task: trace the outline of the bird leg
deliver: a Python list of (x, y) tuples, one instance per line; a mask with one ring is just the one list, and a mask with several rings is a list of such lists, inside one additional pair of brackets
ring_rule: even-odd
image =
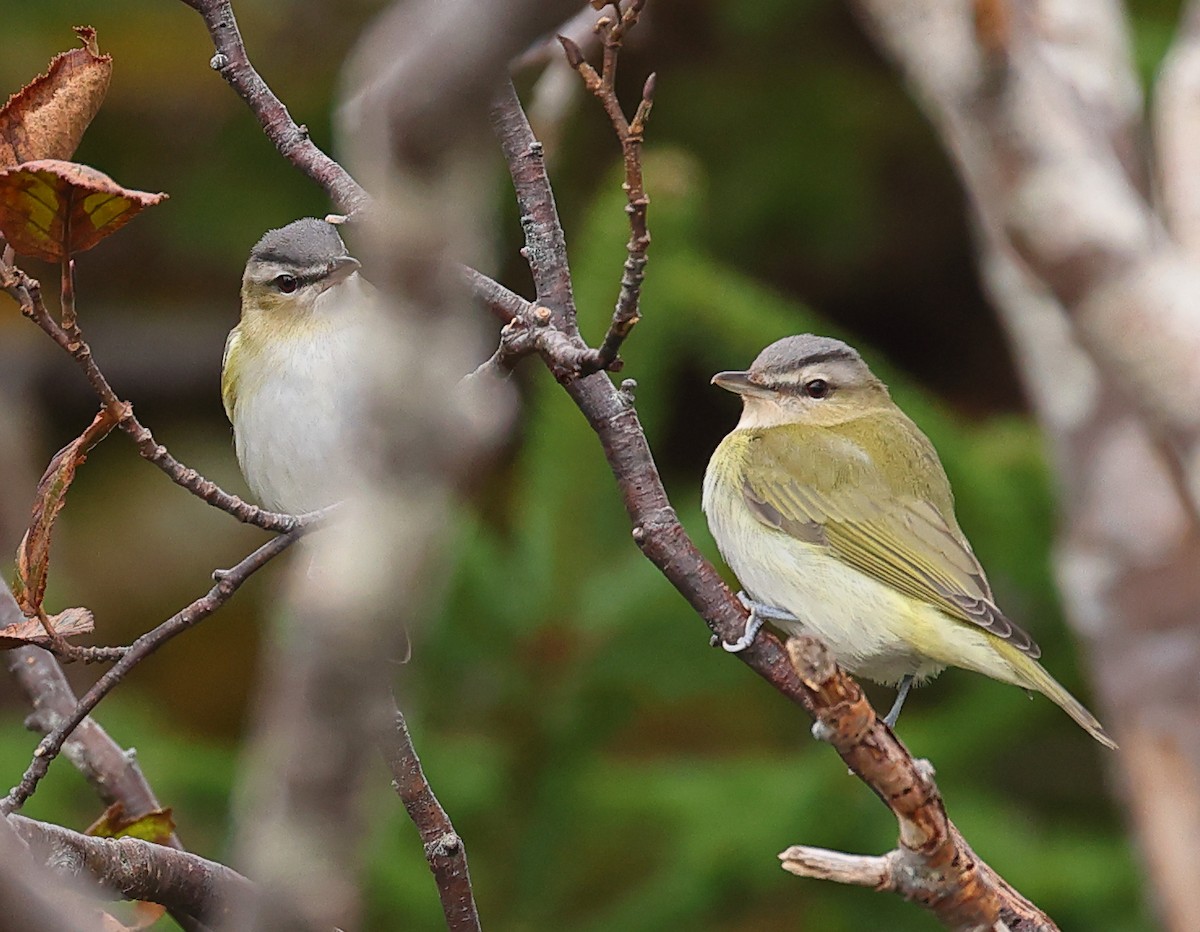
[(794, 624), (800, 624), (799, 619), (787, 611), (756, 601), (744, 591), (739, 591), (737, 597), (743, 606), (750, 612), (743, 634), (734, 642), (722, 641), (721, 646), (726, 652), (737, 653), (751, 646), (758, 632), (766, 621), (775, 621)]
[(911, 673), (903, 677), (900, 682), (898, 688), (897, 697), (891, 709), (883, 719), (884, 723), (890, 728), (894, 728), (901, 710), (913, 684), (914, 677)]

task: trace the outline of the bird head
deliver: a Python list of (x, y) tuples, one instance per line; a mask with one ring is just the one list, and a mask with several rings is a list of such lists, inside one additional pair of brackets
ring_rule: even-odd
[(839, 340), (810, 334), (803, 334), (782, 339), (765, 348), (746, 371), (723, 371), (713, 376), (712, 383), (741, 396), (743, 401), (743, 415), (739, 427), (770, 427), (794, 424), (825, 425), (844, 423), (878, 407), (892, 404), (886, 386), (874, 376), (857, 351)]

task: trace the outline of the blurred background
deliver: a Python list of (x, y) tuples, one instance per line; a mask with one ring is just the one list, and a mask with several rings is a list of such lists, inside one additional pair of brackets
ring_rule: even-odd
[[(441, 614), (415, 635), (414, 661), (402, 671), (411, 730), (433, 786), (467, 843), (483, 924), (493, 930), (934, 929), (928, 915), (891, 897), (785, 876), (774, 855), (793, 842), (873, 854), (894, 846), (895, 822), (833, 754), (810, 738), (805, 717), (709, 642), (706, 628), (638, 550), (593, 433), (540, 365), (526, 363), (517, 374), (526, 405), (510, 443), (458, 512), (456, 541)], [(710, 452), (737, 419), (737, 401), (707, 384), (712, 371), (744, 367), (768, 341), (810, 329), (854, 342), (939, 449), (958, 496), (959, 515), (1004, 607), (1042, 642), (1047, 668), (1086, 703), (1091, 694), (1059, 610), (1048, 563), (1056, 513), (1040, 436), (1028, 416), (999, 328), (979, 289), (961, 193), (938, 143), (891, 70), (837, 0), (653, 1), (622, 61), (620, 86), (631, 109), (650, 70), (660, 75), (646, 151), (652, 245), (640, 325), (626, 347), (624, 377), (638, 380), (638, 408), (675, 507), (700, 546), (718, 559), (699, 510), (699, 483)], [(213, 50), (199, 17), (180, 2), (116, 0), (95, 7), (50, 0), (8, 12), (0, 45), (0, 94), (14, 93), (74, 41), (70, 26), (89, 21), (116, 62), (108, 100), (75, 156), (126, 185), (172, 197), (78, 260), (79, 319), (109, 379), (176, 456), (231, 491), (244, 493), (218, 391), (222, 342), (237, 316), (239, 278), (249, 248), (265, 229), (330, 210), (322, 192), (277, 156), (242, 103), (207, 64)], [(1154, 928), (1137, 861), (1098, 747), (1049, 702), (957, 670), (910, 698), (899, 731), (914, 753), (932, 760), (950, 812), (976, 851), (1067, 929), (1137, 930)], [(116, 434), (89, 456), (57, 528), (48, 606), (93, 608), (100, 643), (126, 643), (205, 591), (213, 568), (230, 565), (263, 538), (176, 488)], [(261, 626), (283, 577), (273, 565), (214, 617), (149, 660), (99, 708), (97, 718), (138, 757), (190, 849), (218, 860), (226, 856), (229, 794), (254, 684)], [(14, 553), (44, 463), (90, 421), (96, 402), (71, 362), (0, 296), (0, 553)], [(541, 125), (570, 249), (584, 336), (597, 340), (612, 310), (627, 238), (615, 137), (597, 104), (579, 94)], [(243, 1), (235, 4), (251, 59), (320, 145), (327, 148), (341, 61), (381, 4)], [(441, 912), (419, 845), (380, 763), (370, 838), (371, 928), (440, 928)], [(82, 830), (101, 806), (63, 760), (24, 811)], [(512, 193), (496, 154), (493, 271), (514, 290), (529, 293)], [(1130, 4), (1140, 70), (1153, 74), (1175, 25), (1179, 3), (1142, 0)], [(0, 766), (14, 783), (34, 748), (19, 696), (0, 684)], [(31, 261), (21, 264), (51, 288), (55, 271)], [(70, 669), (77, 688), (96, 671)], [(537, 73), (517, 79), (529, 96)]]

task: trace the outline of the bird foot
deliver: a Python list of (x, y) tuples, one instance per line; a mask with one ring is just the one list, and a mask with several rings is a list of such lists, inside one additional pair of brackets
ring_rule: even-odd
[(743, 651), (753, 643), (760, 629), (766, 621), (777, 621), (798, 623), (798, 619), (793, 615), (781, 609), (756, 601), (743, 591), (738, 591), (737, 597), (743, 606), (750, 612), (742, 635), (735, 641), (721, 641), (720, 645), (726, 652), (735, 653)]

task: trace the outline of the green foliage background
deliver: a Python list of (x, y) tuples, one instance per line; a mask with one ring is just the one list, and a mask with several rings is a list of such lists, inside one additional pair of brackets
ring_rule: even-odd
[[(774, 855), (792, 842), (877, 853), (894, 845), (895, 823), (829, 750), (809, 737), (807, 720), (734, 660), (707, 647), (707, 629), (637, 550), (597, 441), (563, 392), (534, 364), (518, 373), (526, 408), (514, 443), (460, 509), (443, 610), (419, 633), (404, 684), (414, 736), (434, 787), (466, 840), (485, 927), (495, 930), (919, 930), (935, 924), (899, 899), (785, 876)], [(654, 239), (640, 325), (629, 343), (622, 378), (636, 378), (639, 411), (679, 516), (709, 556), (718, 558), (699, 511), (699, 482), (708, 454), (736, 418), (736, 402), (706, 384), (711, 372), (745, 365), (769, 340), (811, 329), (854, 341), (937, 445), (958, 494), (959, 516), (1007, 609), (1036, 632), (1051, 671), (1081, 697), (1089, 693), (1060, 617), (1048, 564), (1055, 510), (1040, 438), (1024, 412), (1002, 341), (977, 287), (959, 193), (935, 139), (839, 2), (821, 0), (728, 3), (651, 0), (651, 15), (622, 69), (632, 94), (650, 69), (661, 75), (646, 164)], [(127, 184), (173, 197), (80, 261), (80, 316), (102, 364), (173, 453), (227, 487), (242, 490), (216, 390), (222, 337), (236, 317), (237, 285), (246, 250), (265, 228), (327, 209), (320, 192), (275, 156), (240, 102), (206, 66), (212, 48), (195, 14), (170, 0), (116, 0), (97, 10), (57, 0), (8, 13), (0, 43), (0, 89), (15, 90), (71, 39), (68, 26), (89, 17), (117, 64), (111, 96), (77, 156)], [(934, 761), (950, 811), (977, 851), (1069, 930), (1152, 929), (1137, 861), (1107, 784), (1102, 751), (1047, 701), (955, 670), (910, 700), (899, 730), (913, 751)], [(49, 604), (94, 607), (103, 642), (129, 641), (207, 588), (207, 575), (261, 539), (174, 488), (114, 436), (84, 466), (59, 529)], [(255, 580), (228, 608), (148, 662), (100, 708), (99, 719), (138, 756), (190, 848), (217, 859), (227, 855), (229, 799), (254, 673), (259, 623), (280, 583), (278, 568)], [(585, 335), (599, 337), (614, 301), (627, 231), (610, 129), (584, 100), (552, 155)], [(0, 544), (12, 552), (41, 465), (90, 419), (92, 402), (75, 371), (8, 306), (0, 305), (2, 402), (27, 418), (28, 450), (1, 475)], [(375, 4), (238, 3), (251, 57), (323, 145), (339, 64)], [(370, 929), (438, 928), (440, 911), (420, 846), (379, 765), (365, 842), (371, 886)], [(82, 829), (100, 811), (92, 793), (62, 760), (26, 812)], [(1138, 65), (1148, 76), (1169, 39), (1177, 4), (1144, 2), (1133, 5)], [(496, 163), (496, 253), (511, 287), (525, 290), (512, 198)], [(33, 748), (17, 695), (1, 694), (0, 765), (14, 783)]]

